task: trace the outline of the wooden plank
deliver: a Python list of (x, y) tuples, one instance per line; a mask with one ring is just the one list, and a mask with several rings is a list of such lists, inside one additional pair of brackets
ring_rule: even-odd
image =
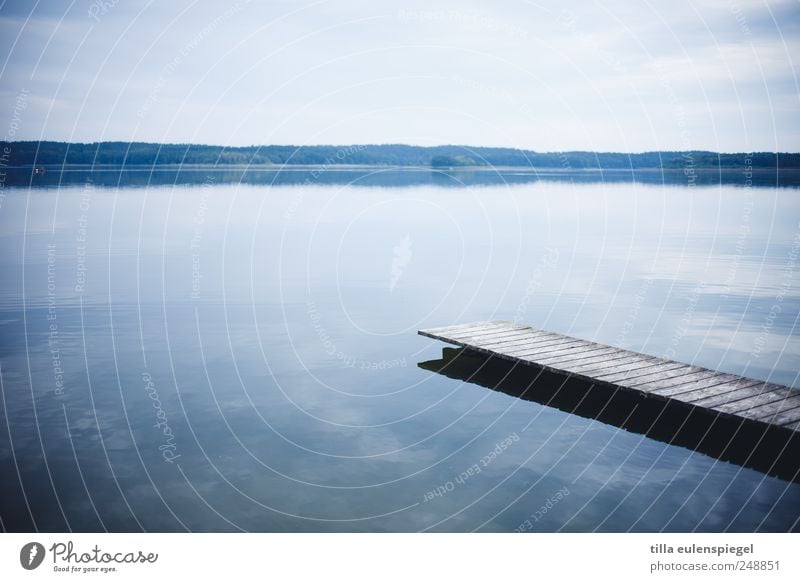
[(592, 377), (598, 379), (601, 370), (610, 373), (618, 373), (627, 371), (634, 368), (640, 368), (655, 364), (652, 360), (642, 358), (638, 356), (622, 352), (615, 354), (603, 354), (590, 358), (573, 362), (564, 362), (560, 364), (565, 366), (571, 370), (580, 371), (586, 370), (591, 372)]
[(505, 343), (509, 343), (513, 341), (524, 339), (531, 345), (537, 345), (544, 342), (563, 341), (563, 338), (555, 337), (543, 334), (518, 334), (498, 336), (489, 336), (469, 337), (471, 336), (452, 338), (464, 342), (485, 345), (496, 345), (500, 347)]
[(685, 391), (670, 397), (685, 403), (693, 404), (698, 400), (712, 396), (723, 394), (735, 390), (760, 384), (760, 381), (742, 378), (738, 378), (734, 380), (724, 381), (715, 385), (691, 391)]
[(438, 335), (443, 334), (447, 335), (469, 329), (484, 327), (498, 327), (505, 326), (505, 322), (489, 321), (484, 322), (475, 322), (435, 328), (423, 330), (419, 333)]
[(564, 344), (578, 342), (584, 344), (588, 343), (579, 339), (549, 334), (549, 336), (544, 336), (544, 335), (533, 340), (530, 345), (532, 349), (546, 345), (559, 343)]
[[(712, 408), (745, 400), (744, 409), (749, 407), (746, 401), (753, 397), (763, 394), (769, 394), (774, 390), (780, 388), (778, 385), (768, 385), (761, 383), (742, 387), (720, 394), (707, 396), (703, 398), (691, 400), (694, 405)], [(765, 403), (782, 397), (773, 395), (768, 397)]]
[(621, 372), (642, 367), (643, 364), (653, 363), (654, 358), (648, 356), (630, 355), (626, 354), (618, 358), (612, 359), (605, 359), (592, 363), (574, 365), (568, 364), (562, 364), (566, 370), (594, 377), (598, 374), (605, 372)]
[(678, 368), (656, 372), (642, 376), (631, 377), (624, 380), (626, 387), (631, 388), (652, 382), (656, 382), (659, 380), (671, 380), (674, 378), (680, 378), (693, 377), (697, 374), (702, 374), (707, 372), (701, 368), (685, 364)]
[(647, 392), (698, 382), (718, 377), (719, 373), (708, 370), (700, 370), (700, 371), (684, 375), (676, 374), (671, 376), (665, 375), (657, 379), (641, 378), (637, 378), (619, 382), (626, 387), (633, 388)]
[(758, 419), (767, 422), (774, 424), (784, 424), (793, 420), (800, 420), (800, 396), (794, 395), (783, 400), (766, 404), (753, 409), (758, 416)]
[(615, 348), (588, 346), (584, 344), (580, 344), (572, 347), (564, 348), (557, 353), (552, 352), (548, 353), (544, 356), (542, 361), (547, 363), (548, 365), (557, 364), (564, 362), (577, 362), (593, 358), (612, 357), (619, 355), (619, 351)]
[(601, 365), (606, 362), (615, 362), (620, 364), (631, 359), (628, 354), (618, 352), (610, 353), (603, 353), (602, 350), (591, 350), (581, 352), (582, 355), (575, 354), (576, 357), (571, 357), (563, 356), (551, 360), (544, 358), (540, 363), (555, 368), (562, 367), (566, 371), (572, 371), (581, 366), (588, 366), (586, 367)]
[(584, 345), (575, 345), (564, 347), (563, 345), (559, 347), (551, 346), (537, 353), (537, 361), (547, 365), (564, 361), (576, 362), (585, 359), (606, 356), (613, 352), (604, 353), (608, 348), (588, 348)]
[(470, 328), (466, 328), (447, 333), (448, 337), (459, 337), (469, 335), (477, 336), (508, 333), (513, 332), (540, 333), (551, 333), (524, 326), (513, 324), (487, 324)]
[(513, 336), (504, 336), (500, 338), (479, 338), (471, 340), (482, 347), (496, 347), (502, 349), (506, 353), (509, 349), (530, 344), (537, 336), (525, 335), (515, 335)]
[(451, 343), (462, 345), (472, 345), (479, 336), (473, 336), (469, 331), (462, 334), (456, 334), (452, 335), (428, 333), (427, 330), (423, 332), (420, 332), (421, 334), (434, 339), (437, 339)]
[(447, 334), (447, 336), (455, 339), (466, 338), (474, 338), (485, 337), (515, 333), (522, 333), (531, 334), (535, 332), (532, 329), (518, 328), (503, 326), (492, 327), (488, 326), (460, 330), (456, 332)]
[(586, 344), (580, 340), (568, 340), (560, 339), (558, 340), (553, 340), (540, 342), (523, 348), (514, 347), (513, 349), (509, 349), (507, 353), (516, 357), (523, 357), (532, 354), (540, 354), (549, 353), (553, 351), (567, 349), (586, 349)]
[(527, 362), (534, 362), (540, 365), (549, 365), (550, 360), (557, 360), (562, 357), (570, 357), (566, 354), (572, 354), (573, 357), (577, 357), (579, 353), (584, 353), (580, 345), (574, 346), (553, 345), (543, 347), (538, 350), (534, 351), (529, 350), (521, 353), (515, 353), (511, 356)]
[(681, 402), (716, 414), (721, 413), (738, 417), (747, 422), (755, 422), (794, 432), (800, 431), (800, 390), (643, 354), (509, 322), (490, 321), (470, 324), (463, 324), (418, 331), (423, 335), (508, 360), (542, 367), (553, 372), (575, 376), (591, 382), (614, 386), (642, 394)]
[[(676, 382), (666, 387), (661, 387), (649, 390), (648, 391), (661, 396), (675, 397), (679, 394), (699, 391), (698, 390), (712, 387), (730, 382), (741, 381), (740, 377), (728, 374), (716, 373), (711, 372), (713, 375), (706, 379), (686, 382)], [(664, 384), (670, 384), (670, 381), (665, 381)]]
[(686, 373), (692, 369), (688, 365), (677, 362), (656, 362), (638, 369), (633, 369), (621, 372), (605, 373), (595, 376), (599, 379), (610, 382), (616, 382), (622, 380), (640, 378), (656, 378), (661, 375), (671, 372)]
[(760, 414), (753, 409), (767, 403), (783, 400), (787, 397), (787, 392), (783, 390), (775, 391), (774, 389), (760, 393), (754, 394), (747, 398), (735, 400), (727, 403), (706, 405), (704, 406), (725, 412), (752, 415), (757, 419)]
[(757, 420), (774, 425), (782, 426), (789, 423), (800, 421), (800, 407), (796, 407), (792, 409), (781, 411), (771, 416), (763, 417), (759, 416)]
[(604, 348), (608, 349), (611, 347), (589, 341), (556, 334), (557, 338), (561, 340), (565, 343), (576, 342), (576, 346), (581, 345), (585, 349)]
[(525, 346), (533, 341), (533, 337), (519, 336), (515, 336), (515, 337), (498, 340), (490, 338), (488, 339), (473, 339), (461, 340), (483, 348), (494, 349), (507, 355), (509, 350), (515, 347)]
[(504, 329), (499, 331), (485, 332), (476, 334), (462, 335), (454, 336), (460, 339), (468, 338), (473, 341), (494, 342), (516, 338), (526, 337), (530, 339), (541, 339), (558, 337), (548, 333), (535, 330), (528, 330)]

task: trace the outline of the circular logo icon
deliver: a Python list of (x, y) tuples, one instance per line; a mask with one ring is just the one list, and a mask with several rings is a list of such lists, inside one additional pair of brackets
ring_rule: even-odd
[(23, 568), (27, 570), (32, 570), (41, 565), (45, 557), (45, 549), (43, 545), (37, 542), (30, 542), (23, 546), (20, 552), (20, 562)]

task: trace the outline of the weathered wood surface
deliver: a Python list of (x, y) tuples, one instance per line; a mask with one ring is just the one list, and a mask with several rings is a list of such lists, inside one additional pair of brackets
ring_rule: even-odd
[(675, 401), (687, 406), (698, 407), (710, 412), (782, 428), (791, 431), (800, 431), (800, 389), (724, 373), (541, 330), (520, 324), (500, 321), (489, 321), (422, 330), (419, 334), (486, 354), (578, 378), (589, 382), (637, 392), (643, 396)]

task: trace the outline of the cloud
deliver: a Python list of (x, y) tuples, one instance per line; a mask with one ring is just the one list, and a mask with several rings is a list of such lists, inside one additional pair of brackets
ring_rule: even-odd
[(505, 1), (497, 4), (414, 0), (401, 5), (345, 1), (212, 3), (92, 2), (85, 0), (67, 9), (56, 3), (6, 2), (0, 10), (0, 44), (9, 58), (1, 72), (0, 112), (10, 119), (15, 97), (23, 87), (32, 92), (32, 105), (26, 112), (20, 135), (26, 139), (184, 141), (227, 144), (404, 142), (518, 146), (542, 150), (581, 149), (618, 150), (681, 149), (687, 145), (674, 111), (678, 104), (691, 128), (691, 148), (728, 151), (759, 150), (797, 151), (800, 140), (797, 75), (792, 55), (798, 54), (800, 10), (795, 2), (760, 3), (737, 0), (715, 5), (680, 0), (665, 7), (612, 0), (602, 3)]

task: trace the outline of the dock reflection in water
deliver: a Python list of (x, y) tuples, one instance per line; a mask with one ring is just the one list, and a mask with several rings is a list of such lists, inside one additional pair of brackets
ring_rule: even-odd
[(788, 481), (800, 482), (800, 439), (796, 433), (745, 423), (672, 401), (666, 402), (547, 372), (533, 366), (522, 365), (483, 355), (473, 350), (457, 348), (443, 348), (442, 359), (417, 363), (420, 368), (584, 417), (592, 419), (669, 444), (690, 449), (721, 460), (754, 469)]

